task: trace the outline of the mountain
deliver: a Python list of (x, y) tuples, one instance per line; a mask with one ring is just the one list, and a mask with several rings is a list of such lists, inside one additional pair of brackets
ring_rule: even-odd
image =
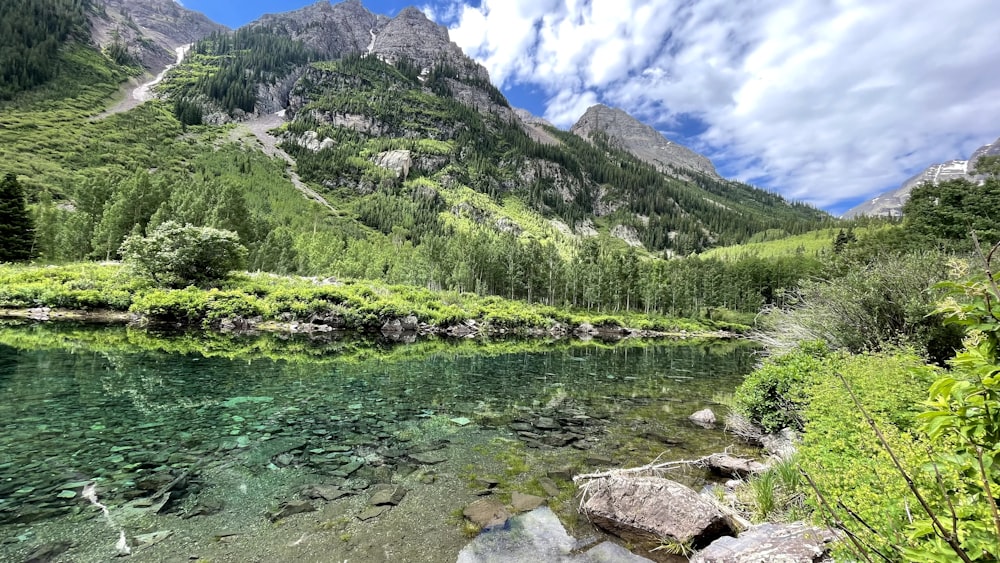
[(709, 159), (684, 146), (669, 140), (653, 128), (639, 121), (624, 111), (599, 104), (589, 108), (569, 131), (589, 140), (599, 134), (605, 135), (616, 145), (665, 173), (676, 174), (676, 169), (693, 170), (716, 178), (720, 177)]
[(966, 160), (954, 160), (932, 165), (920, 173), (906, 180), (899, 188), (882, 194), (868, 201), (864, 202), (844, 213), (843, 217), (848, 218), (863, 216), (901, 216), (903, 207), (908, 199), (913, 188), (928, 182), (935, 184), (949, 180), (961, 178), (981, 182), (981, 177), (977, 177), (974, 173), (976, 163), (982, 156), (1000, 155), (1000, 137), (992, 143), (980, 147)]
[(95, 0), (89, 13), (92, 41), (106, 52), (116, 46), (123, 49), (149, 71), (159, 71), (176, 60), (175, 49), (208, 36), (212, 33), (228, 30), (225, 26), (215, 23), (201, 13), (186, 9), (175, 0)]
[[(151, 44), (157, 36), (165, 49), (207, 33), (155, 87), (156, 98), (133, 108), (110, 103), (128, 77), (142, 73), (133, 57), (120, 32), (102, 51), (78, 39), (82, 24), (65, 24), (66, 48), (53, 51), (57, 78), (41, 76), (0, 105), (0, 174), (16, 173), (38, 221), (35, 249), (42, 260), (114, 259), (129, 233), (150, 231), (168, 220), (235, 231), (249, 251), (250, 269), (310, 276), (363, 278), (524, 298), (618, 307), (634, 305), (639, 263), (747, 240), (758, 233), (803, 233), (830, 219), (826, 214), (748, 185), (719, 178), (706, 158), (690, 154), (625, 115), (613, 122), (592, 109), (594, 131), (581, 137), (511, 107), (482, 66), (463, 54), (444, 29), (413, 8), (389, 17), (371, 14), (359, 2), (319, 3), (292, 12), (268, 15), (241, 29), (226, 31), (174, 6), (145, 0), (128, 6), (107, 4), (90, 17), (119, 22)], [(31, 2), (46, 2), (58, 7), (45, 22), (80, 21), (76, 0), (22, 0), (16, 21), (43, 36), (48, 26), (33, 24)], [(621, 140), (647, 138), (655, 165), (638, 158), (645, 153)], [(667, 161), (665, 154), (684, 154), (683, 160)]]

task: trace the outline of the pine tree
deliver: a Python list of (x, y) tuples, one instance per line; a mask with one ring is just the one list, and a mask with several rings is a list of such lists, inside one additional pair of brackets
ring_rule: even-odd
[(6, 262), (25, 261), (31, 258), (33, 248), (34, 226), (26, 206), (24, 190), (13, 173), (8, 173), (0, 183), (0, 262)]

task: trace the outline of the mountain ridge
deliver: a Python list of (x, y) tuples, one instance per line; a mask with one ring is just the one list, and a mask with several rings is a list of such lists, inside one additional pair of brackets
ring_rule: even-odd
[(982, 182), (982, 178), (974, 173), (976, 163), (982, 156), (1000, 155), (1000, 137), (991, 143), (986, 144), (976, 149), (968, 159), (957, 159), (931, 165), (921, 172), (909, 178), (898, 188), (881, 194), (852, 208), (843, 214), (843, 218), (853, 218), (863, 216), (881, 216), (898, 217), (902, 215), (902, 209), (914, 188), (928, 182), (935, 184), (954, 179), (965, 179), (975, 182)]
[(670, 140), (647, 124), (643, 123), (623, 110), (600, 104), (589, 107), (571, 128), (570, 132), (587, 139), (592, 139), (595, 135), (602, 134), (606, 135), (617, 145), (666, 174), (676, 174), (675, 168), (691, 170), (716, 178), (720, 178), (714, 166), (708, 158), (680, 144)]

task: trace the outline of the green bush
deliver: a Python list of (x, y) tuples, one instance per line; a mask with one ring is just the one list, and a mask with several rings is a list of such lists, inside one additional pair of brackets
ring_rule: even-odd
[(167, 222), (162, 224), (146, 237), (135, 235), (126, 238), (120, 249), (124, 262), (141, 275), (147, 275), (158, 284), (174, 288), (190, 285), (202, 285), (214, 283), (225, 277), (230, 271), (244, 268), (248, 252), (240, 243), (237, 233), (207, 227), (183, 226), (173, 222)]
[(802, 343), (797, 349), (786, 354), (766, 360), (765, 364), (749, 375), (736, 391), (734, 398), (737, 411), (768, 432), (775, 432), (787, 427), (802, 431), (803, 423), (801, 412), (808, 398), (808, 388), (818, 373), (826, 370), (828, 359), (828, 351), (825, 345), (818, 342)]

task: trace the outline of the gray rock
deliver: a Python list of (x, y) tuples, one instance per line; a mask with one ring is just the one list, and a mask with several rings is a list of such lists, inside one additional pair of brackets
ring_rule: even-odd
[(560, 491), (557, 485), (551, 478), (547, 477), (542, 477), (537, 479), (538, 483), (542, 488), (545, 492), (545, 493), (551, 497), (555, 497), (559, 495)]
[(717, 421), (715, 413), (709, 408), (704, 409), (696, 412), (689, 416), (688, 419), (695, 424), (704, 427), (711, 427), (715, 425)]
[(303, 496), (312, 499), (322, 499), (326, 501), (332, 501), (352, 494), (351, 492), (343, 490), (336, 486), (328, 485), (313, 485), (305, 488), (302, 492)]
[(413, 164), (410, 150), (392, 150), (380, 153), (372, 158), (372, 162), (377, 166), (391, 170), (396, 174), (397, 178), (406, 179)]
[(373, 506), (377, 506), (388, 505), (395, 506), (399, 504), (405, 496), (407, 492), (402, 486), (394, 485), (382, 489), (373, 494), (368, 503)]
[(708, 467), (714, 472), (722, 476), (744, 478), (753, 474), (761, 472), (767, 469), (767, 466), (753, 459), (735, 457), (727, 454), (714, 454), (708, 458), (707, 463)]
[(304, 500), (292, 500), (284, 504), (275, 512), (270, 515), (269, 519), (273, 522), (298, 514), (316, 511), (315, 507), (311, 502)]
[(158, 531), (150, 533), (138, 535), (134, 537), (134, 546), (137, 548), (142, 549), (150, 547), (165, 540), (170, 537), (173, 533), (172, 531)]
[(504, 505), (498, 501), (491, 499), (482, 499), (474, 502), (468, 506), (463, 510), (463, 515), (470, 521), (478, 526), (482, 529), (490, 529), (498, 526), (502, 527), (511, 516)]
[(626, 549), (611, 542), (600, 542), (596, 538), (580, 542), (568, 534), (557, 516), (546, 506), (511, 518), (509, 526), (497, 527), (479, 535), (461, 550), (457, 559), (458, 563), (622, 563), (642, 563), (650, 560), (631, 553)]
[(634, 478), (607, 478), (594, 480), (588, 485), (589, 496), (581, 508), (597, 526), (634, 544), (647, 546), (661, 538), (668, 538), (698, 547), (707, 545), (719, 537), (733, 532), (726, 519), (719, 510), (688, 487), (666, 479), (654, 477), (638, 477)]
[(358, 515), (357, 518), (362, 521), (370, 520), (376, 518), (389, 510), (392, 507), (385, 505), (380, 505), (378, 506), (373, 506), (367, 509)]
[(533, 510), (544, 504), (545, 499), (534, 495), (526, 494), (515, 491), (512, 494), (511, 504), (515, 512), (524, 512)]
[(787, 524), (762, 524), (746, 530), (737, 537), (724, 536), (716, 540), (692, 558), (692, 563), (809, 563), (823, 559), (836, 537), (832, 531), (811, 526), (801, 522)]
[(551, 418), (545, 417), (541, 417), (533, 422), (533, 427), (543, 430), (559, 430), (562, 428), (561, 425)]

